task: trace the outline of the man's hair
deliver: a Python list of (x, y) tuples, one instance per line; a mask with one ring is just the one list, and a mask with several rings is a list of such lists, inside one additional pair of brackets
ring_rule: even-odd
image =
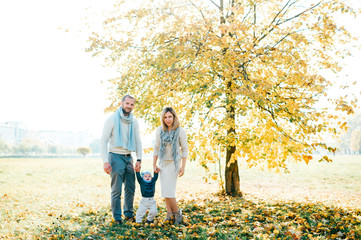
[(166, 107), (162, 110), (161, 115), (161, 117), (160, 118), (163, 129), (165, 132), (168, 128), (169, 127), (165, 124), (164, 119), (164, 115), (168, 112), (170, 112), (173, 116), (173, 123), (172, 130), (176, 130), (179, 126), (180, 128), (180, 122), (178, 117), (175, 111), (172, 107)]
[(128, 98), (135, 100), (136, 99), (132, 96), (128, 94), (127, 94), (123, 96), (122, 101), (123, 103), (127, 97)]

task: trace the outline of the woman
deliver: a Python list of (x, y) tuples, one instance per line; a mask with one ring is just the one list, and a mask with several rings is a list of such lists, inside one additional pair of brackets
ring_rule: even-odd
[[(175, 217), (175, 224), (180, 224), (183, 220), (182, 214), (177, 205), (176, 196), (176, 185), (178, 176), (180, 177), (184, 175), (187, 155), (188, 153), (187, 138), (185, 130), (181, 127), (176, 113), (172, 107), (165, 107), (161, 114), (161, 126), (156, 131), (156, 140), (154, 148), (153, 167), (155, 172), (160, 170), (161, 196), (165, 198), (167, 213), (166, 221), (171, 221), (173, 214)], [(157, 165), (158, 158), (160, 169)]]

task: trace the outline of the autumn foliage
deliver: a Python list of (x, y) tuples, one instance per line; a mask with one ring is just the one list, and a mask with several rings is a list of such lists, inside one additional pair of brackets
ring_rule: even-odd
[[(47, 236), (51, 239), (76, 238), (114, 239), (279, 239), (359, 239), (361, 235), (360, 220), (357, 216), (361, 215), (360, 211), (349, 212), (339, 208), (328, 207), (320, 205), (297, 203), (290, 203), (270, 204), (263, 202), (254, 202), (237, 198), (213, 197), (209, 199), (198, 199), (180, 203), (187, 217), (184, 224), (177, 226), (157, 220), (153, 223), (147, 224), (126, 223), (122, 226), (113, 221), (109, 224), (111, 212), (103, 209), (95, 210), (90, 209), (78, 217), (63, 216), (57, 217), (53, 225), (42, 230), (39, 236)], [(77, 230), (64, 226), (62, 222), (72, 222), (73, 226), (82, 225), (81, 229)], [(159, 213), (163, 214), (165, 210), (161, 209)]]
[[(195, 159), (204, 167), (221, 159), (226, 159), (225, 176), (226, 193), (234, 195), (239, 191), (238, 159), (245, 159), (250, 167), (260, 165), (267, 169), (286, 170), (288, 160), (308, 162), (312, 159), (311, 153), (316, 149), (324, 149), (335, 153), (335, 148), (325, 144), (325, 137), (336, 135), (347, 127), (341, 113), (351, 114), (357, 103), (352, 99), (344, 97), (339, 98), (327, 95), (327, 90), (334, 83), (326, 77), (341, 70), (338, 60), (350, 54), (348, 43), (353, 40), (349, 33), (336, 19), (344, 15), (356, 15), (356, 11), (343, 0), (322, 1), (245, 0), (215, 1), (181, 0), (177, 1), (159, 1), (153, 0), (131, 5), (126, 1), (119, 2), (104, 21), (104, 30), (91, 34), (88, 51), (105, 59), (105, 63), (119, 69), (119, 77), (109, 81), (111, 104), (107, 110), (118, 108), (121, 97), (127, 93), (134, 95), (138, 102), (136, 114), (154, 127), (159, 124), (159, 113), (164, 106), (171, 105), (177, 110), (189, 136), (190, 158)], [(326, 156), (320, 159), (330, 161)]]
[(82, 155), (83, 155), (84, 158), (85, 156), (91, 153), (91, 148), (87, 147), (79, 147), (77, 150), (78, 153)]

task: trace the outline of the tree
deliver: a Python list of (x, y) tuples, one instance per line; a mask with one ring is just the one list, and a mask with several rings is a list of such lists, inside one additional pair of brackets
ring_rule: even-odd
[(85, 157), (86, 155), (91, 153), (91, 148), (87, 147), (79, 147), (77, 150), (78, 153), (83, 155)]
[[(134, 95), (139, 103), (136, 114), (150, 123), (152, 127), (159, 125), (159, 113), (164, 106), (171, 105), (176, 109), (189, 135), (190, 157), (199, 161), (208, 170), (208, 164), (217, 161), (219, 147), (226, 162), (225, 173), (225, 189), (227, 194), (236, 195), (240, 192), (238, 164), (237, 159), (244, 158), (250, 167), (262, 164), (271, 170), (287, 169), (287, 160), (303, 161), (307, 163), (312, 159), (311, 152), (319, 146), (333, 152), (337, 149), (325, 144), (322, 137), (327, 133), (337, 134), (340, 128), (345, 129), (345, 123), (339, 119), (339, 114), (330, 113), (329, 108), (351, 114), (356, 103), (346, 98), (333, 98), (327, 95), (327, 89), (333, 84), (320, 73), (325, 72), (336, 72), (340, 70), (337, 60), (349, 54), (347, 43), (352, 39), (349, 32), (334, 19), (343, 14), (356, 15), (355, 11), (342, 0), (323, 1), (271, 0), (221, 0), (199, 1), (195, 0), (163, 1), (152, 0), (131, 7), (125, 0), (114, 6), (114, 10), (104, 22), (104, 29), (91, 35), (88, 51), (105, 58), (105, 64), (119, 68), (120, 77), (109, 81), (111, 105), (105, 110), (113, 111), (118, 107), (122, 96), (127, 93)], [(327, 108), (326, 100), (332, 103)]]
[(0, 153), (3, 154), (8, 153), (10, 150), (10, 146), (4, 141), (0, 138)]
[(14, 146), (14, 153), (21, 154), (29, 154), (31, 152), (32, 146), (32, 142), (27, 139), (23, 139), (23, 140)]
[(361, 113), (356, 113), (348, 118), (347, 123), (348, 129), (347, 127), (347, 132), (341, 135), (340, 140), (341, 140), (339, 144), (338, 148), (343, 151), (344, 154), (350, 154), (351, 152), (351, 134), (361, 126)]

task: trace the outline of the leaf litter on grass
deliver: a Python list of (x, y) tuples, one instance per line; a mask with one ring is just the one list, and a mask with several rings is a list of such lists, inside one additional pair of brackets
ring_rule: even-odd
[[(294, 187), (286, 187), (282, 190), (266, 185), (255, 186), (244, 181), (240, 184), (245, 198), (232, 198), (215, 194), (219, 189), (216, 182), (203, 183), (193, 173), (191, 177), (184, 176), (178, 184), (179, 203), (185, 215), (185, 224), (178, 226), (163, 223), (166, 212), (164, 203), (159, 194), (159, 185), (156, 195), (159, 213), (154, 224), (142, 225), (131, 224), (127, 223), (121, 226), (114, 222), (110, 211), (109, 186), (109, 178), (100, 170), (96, 173), (97, 160), (87, 159), (87, 161), (62, 160), (61, 164), (42, 160), (32, 160), (29, 164), (34, 170), (27, 169), (23, 177), (19, 176), (18, 180), (8, 181), (11, 177), (5, 172), (1, 179), (8, 184), (2, 186), (3, 191), (0, 196), (0, 239), (162, 239), (347, 239), (361, 239), (361, 214), (358, 200), (360, 196), (357, 192), (351, 193), (334, 191), (335, 195), (331, 192), (306, 189), (297, 192)], [(66, 171), (60, 172), (55, 170), (60, 167), (64, 169), (76, 165), (79, 170)], [(135, 202), (135, 211), (139, 203), (140, 196), (137, 190)], [(49, 173), (39, 171), (37, 165), (45, 166)], [(29, 171), (34, 176), (31, 181), (18, 181), (29, 177)]]
[(153, 224), (145, 224), (127, 223), (120, 225), (113, 221), (109, 209), (88, 209), (78, 216), (54, 217), (54, 224), (40, 230), (39, 239), (56, 239), (60, 238), (75, 239), (202, 239), (361, 239), (361, 210), (351, 211), (336, 207), (331, 207), (320, 204), (316, 204), (297, 202), (280, 202), (271, 204), (260, 200), (255, 201), (249, 196), (242, 198), (236, 198), (217, 195), (212, 195), (205, 198), (199, 198), (189, 201), (178, 201), (183, 211), (185, 218), (184, 224), (176, 226), (162, 221), (166, 211), (163, 206), (159, 206), (159, 212)]

